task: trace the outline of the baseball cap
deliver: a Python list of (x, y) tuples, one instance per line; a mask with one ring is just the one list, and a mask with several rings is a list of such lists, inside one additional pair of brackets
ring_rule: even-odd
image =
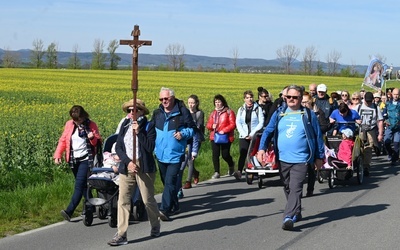
[(326, 92), (327, 90), (327, 86), (324, 84), (319, 84), (317, 87), (317, 91)]
[(353, 137), (353, 131), (351, 129), (347, 128), (345, 129), (344, 129), (341, 131), (343, 135), (344, 134), (347, 138), (349, 138)]

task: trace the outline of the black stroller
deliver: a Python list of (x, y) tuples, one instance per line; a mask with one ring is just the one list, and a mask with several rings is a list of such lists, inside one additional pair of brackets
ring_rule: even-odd
[[(95, 207), (96, 212), (98, 219), (104, 219), (108, 218), (108, 223), (110, 227), (117, 227), (117, 212), (119, 187), (116, 183), (118, 179), (112, 168), (100, 167), (102, 168), (95, 168), (91, 169), (91, 174), (88, 179), (87, 197), (91, 197), (85, 203), (85, 207)], [(146, 216), (145, 206), (143, 202), (138, 188), (136, 188), (132, 200), (131, 214), (134, 221), (144, 220)], [(103, 152), (111, 152), (113, 144), (117, 141), (118, 134), (113, 134), (105, 140), (103, 150)], [(86, 209), (82, 216), (84, 225), (89, 226), (93, 223), (93, 209)], [(96, 193), (96, 197), (92, 197), (92, 193)]]
[[(358, 134), (354, 140), (354, 146), (352, 152), (352, 169), (346, 169), (347, 164), (343, 165), (334, 162), (331, 157), (327, 157), (327, 162), (324, 167), (317, 171), (317, 179), (319, 183), (323, 183), (324, 180), (328, 180), (328, 185), (330, 189), (334, 188), (337, 181), (341, 181), (348, 180), (355, 175), (356, 175), (358, 185), (363, 183), (363, 169), (363, 159), (364, 155), (363, 148), (363, 143)], [(328, 136), (326, 139), (326, 155), (328, 150), (333, 150), (337, 153), (339, 145), (342, 140), (341, 137), (335, 136)]]

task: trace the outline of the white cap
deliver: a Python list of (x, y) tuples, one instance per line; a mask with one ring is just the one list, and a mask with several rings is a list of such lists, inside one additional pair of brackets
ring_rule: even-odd
[(327, 86), (324, 84), (319, 84), (317, 87), (317, 91), (326, 92), (327, 90)]
[(344, 129), (341, 131), (343, 135), (344, 134), (347, 138), (349, 138), (353, 137), (353, 131), (351, 129), (347, 128), (345, 129)]

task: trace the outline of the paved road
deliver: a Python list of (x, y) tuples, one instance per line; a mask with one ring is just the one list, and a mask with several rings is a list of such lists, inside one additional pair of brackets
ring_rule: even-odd
[[(259, 189), (256, 183), (249, 186), (245, 181), (237, 182), (231, 177), (226, 176), (216, 180), (206, 181), (189, 190), (185, 190), (185, 196), (181, 201), (182, 213), (173, 217), (174, 221), (162, 223), (162, 232), (159, 238), (149, 238), (150, 227), (146, 221), (130, 225), (128, 233), (129, 245), (119, 247), (125, 249), (179, 249), (313, 249), (397, 249), (400, 244), (398, 233), (400, 202), (398, 196), (400, 178), (397, 174), (400, 167), (390, 167), (383, 157), (378, 158), (374, 157), (371, 177), (364, 179), (364, 185), (358, 185), (355, 178), (333, 189), (329, 189), (327, 183), (316, 183), (316, 191), (313, 197), (303, 199), (303, 221), (296, 223), (294, 232), (281, 230), (282, 213), (285, 203), (285, 199), (278, 177), (265, 178), (265, 188)], [(85, 227), (80, 218), (76, 218), (71, 222), (62, 222), (36, 230), (5, 238), (0, 240), (0, 250), (11, 249), (109, 249), (107, 242), (117, 230), (108, 226), (107, 221), (95, 219), (92, 227)], [(161, 196), (157, 196), (158, 202)]]

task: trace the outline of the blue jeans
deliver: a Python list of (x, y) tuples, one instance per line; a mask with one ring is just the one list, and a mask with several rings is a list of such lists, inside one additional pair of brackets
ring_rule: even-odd
[(71, 169), (74, 175), (75, 179), (75, 183), (74, 192), (72, 196), (71, 200), (66, 210), (67, 213), (71, 216), (79, 204), (83, 195), (87, 200), (87, 183), (88, 171), (89, 167), (88, 160), (84, 161), (75, 163)]
[(160, 172), (162, 182), (164, 185), (164, 189), (162, 195), (161, 205), (159, 210), (163, 212), (169, 213), (172, 209), (177, 210), (179, 209), (179, 205), (176, 186), (181, 165), (181, 163), (165, 163), (157, 161)]
[[(394, 162), (398, 160), (399, 158), (399, 149), (400, 135), (400, 131), (393, 131), (389, 128), (386, 128), (384, 135), (384, 141), (385, 147), (387, 151), (389, 156), (392, 158), (392, 162)], [(393, 148), (392, 150), (391, 144), (393, 141)]]

